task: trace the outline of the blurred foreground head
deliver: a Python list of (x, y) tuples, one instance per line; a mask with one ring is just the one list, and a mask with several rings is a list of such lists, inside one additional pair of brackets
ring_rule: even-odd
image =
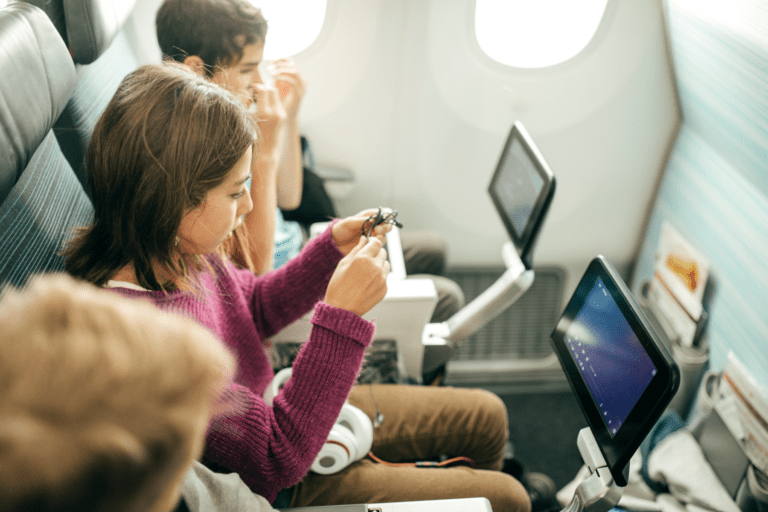
[(233, 373), (233, 358), (211, 334), (190, 320), (162, 313), (147, 303), (126, 299), (63, 275), (36, 277), (24, 291), (8, 290), (0, 299), (0, 468), (0, 511), (114, 511), (143, 510), (164, 512), (172, 509), (178, 500), (178, 484), (192, 461), (200, 455), (204, 436), (214, 404)]

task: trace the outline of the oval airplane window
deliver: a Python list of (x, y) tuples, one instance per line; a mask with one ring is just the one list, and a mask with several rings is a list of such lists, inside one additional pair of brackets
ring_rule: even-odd
[(252, 4), (261, 9), (264, 16), (268, 22), (268, 34), (264, 52), (264, 58), (270, 60), (294, 55), (306, 49), (318, 38), (325, 19), (327, 0), (250, 0)]
[(475, 36), (482, 52), (494, 60), (508, 66), (523, 68), (538, 68), (551, 66), (567, 61), (583, 50), (592, 39), (603, 17), (608, 0), (581, 0), (577, 2), (572, 0), (476, 0), (475, 13)]

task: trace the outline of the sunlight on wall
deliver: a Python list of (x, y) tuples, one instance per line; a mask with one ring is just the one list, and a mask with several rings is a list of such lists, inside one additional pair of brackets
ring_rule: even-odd
[(250, 0), (252, 4), (260, 8), (269, 25), (264, 57), (269, 60), (294, 55), (309, 47), (317, 38), (325, 20), (327, 0)]
[(479, 46), (489, 57), (505, 65), (524, 68), (538, 68), (558, 64), (573, 57), (586, 47), (596, 32), (605, 11), (608, 0), (538, 0), (534, 2), (527, 0), (476, 0), (475, 31)]

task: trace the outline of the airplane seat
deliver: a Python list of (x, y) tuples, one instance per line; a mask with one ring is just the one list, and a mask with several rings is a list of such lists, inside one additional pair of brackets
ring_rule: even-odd
[(72, 228), (90, 223), (93, 215), (91, 203), (57, 144), (52, 128), (71, 96), (77, 80), (74, 64), (67, 48), (54, 25), (42, 10), (19, 1), (0, 9), (0, 46), (4, 51), (4, 58), (0, 60), (0, 74), (4, 77), (0, 85), (0, 223), (0, 293), (6, 286), (23, 287), (30, 276), (37, 273), (64, 271), (64, 259), (58, 255)]
[(76, 66), (77, 85), (68, 104), (54, 126), (54, 132), (63, 152), (86, 192), (89, 193), (88, 181), (84, 166), (85, 152), (95, 124), (123, 78), (138, 67), (138, 61), (122, 30), (135, 5), (135, 0), (22, 0), (23, 2), (35, 5), (43, 9), (54, 24), (68, 46)]

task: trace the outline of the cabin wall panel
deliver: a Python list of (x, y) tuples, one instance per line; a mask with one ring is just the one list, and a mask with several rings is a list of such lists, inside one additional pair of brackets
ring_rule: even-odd
[(765, 97), (768, 86), (768, 36), (764, 29), (768, 21), (768, 8), (763, 1), (741, 0), (727, 3), (668, 0), (667, 7), (671, 51), (680, 95), (683, 123), (656, 199), (632, 283), (635, 293), (651, 275), (662, 222), (668, 221), (711, 261), (710, 273), (715, 285), (707, 334), (713, 370), (722, 369), (731, 350), (761, 383), (768, 384), (768, 259), (768, 161), (768, 102)]
[[(355, 95), (333, 111), (307, 113), (303, 126), (313, 142), (317, 158), (348, 166), (357, 174), (357, 184), (351, 194), (339, 202), (342, 213), (352, 213), (370, 205), (388, 204), (397, 209), (408, 229), (435, 229), (448, 238), (450, 262), (455, 265), (501, 265), (500, 247), (508, 238), (485, 191), (509, 128), (517, 118), (524, 122), (560, 181), (536, 256), (536, 264), (560, 264), (570, 271), (565, 293), (570, 294), (590, 258), (599, 253), (607, 256), (620, 268), (628, 268), (634, 261), (669, 144), (678, 123), (678, 111), (666, 47), (660, 3), (634, 0), (619, 2), (609, 10), (594, 42), (571, 62), (541, 70), (520, 70), (497, 65), (477, 52), (471, 31), (473, 1), (419, 2), (363, 0), (380, 13), (373, 54), (355, 64), (365, 70)], [(295, 56), (310, 82), (306, 108), (323, 97), (312, 96), (315, 83), (344, 78), (313, 72), (312, 61), (346, 49), (328, 44), (319, 53)]]

